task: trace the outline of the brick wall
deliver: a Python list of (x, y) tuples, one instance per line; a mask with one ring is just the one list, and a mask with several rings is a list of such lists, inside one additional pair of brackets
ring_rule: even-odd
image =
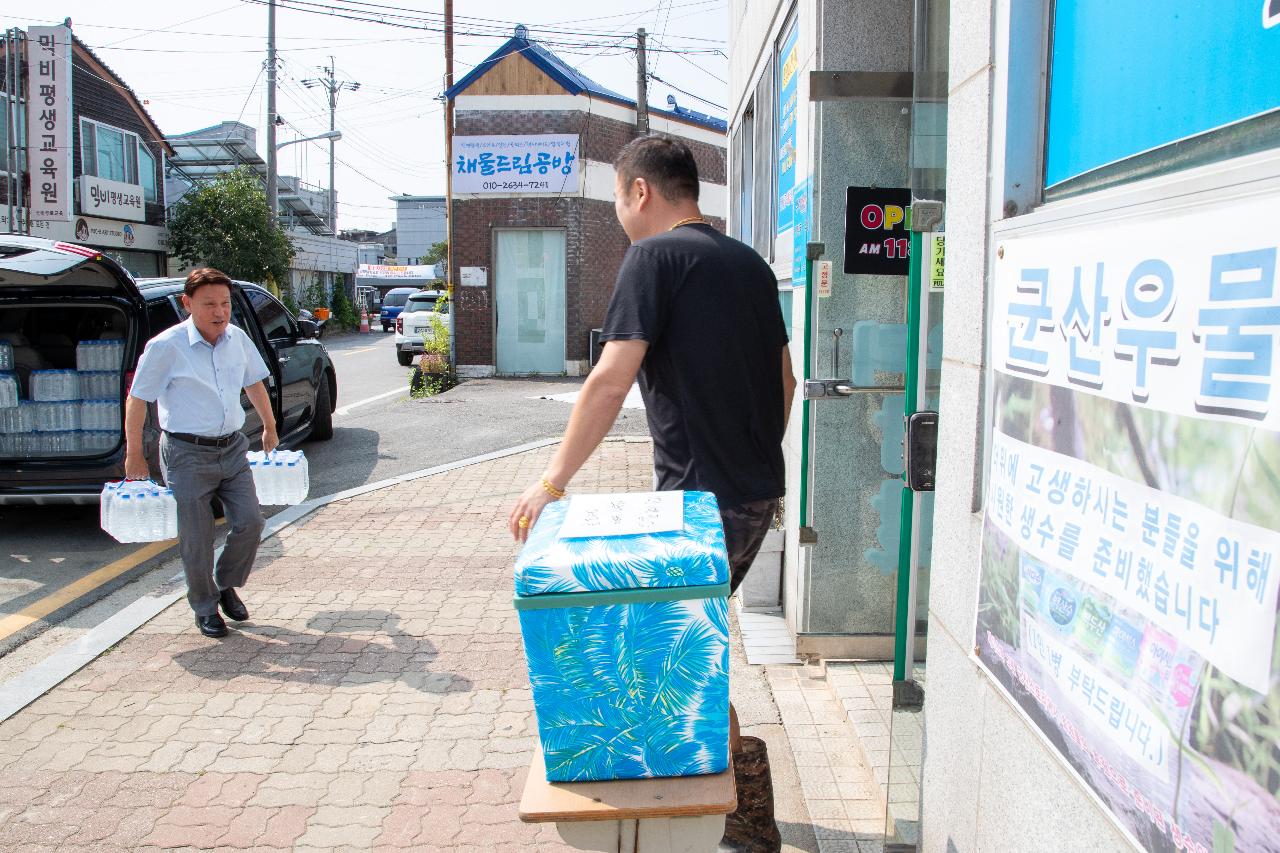
[(487, 288), (459, 287), (455, 288), (458, 361), (459, 365), (496, 365), (494, 314), (496, 275), (494, 230), (504, 228), (549, 228), (564, 229), (566, 242), (566, 359), (587, 360), (589, 330), (601, 325), (619, 265), (629, 244), (609, 202), (574, 197), (568, 198), (510, 198), (455, 201), (454, 252), (455, 282), (459, 266), (483, 266), (491, 270)]
[[(580, 138), (580, 153), (583, 158), (611, 164), (620, 150), (637, 135), (633, 124), (580, 111), (505, 111), (459, 110), (455, 115), (455, 135), (545, 134), (578, 134)], [(725, 147), (685, 138), (684, 142), (690, 147), (698, 167), (700, 179), (704, 182), (722, 184), (726, 182), (726, 164)]]

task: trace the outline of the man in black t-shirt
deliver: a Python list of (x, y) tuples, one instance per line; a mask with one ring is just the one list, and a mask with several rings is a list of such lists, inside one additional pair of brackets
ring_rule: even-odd
[(660, 490), (706, 490), (716, 494), (724, 523), (734, 589), (741, 583), (765, 536), (785, 489), (782, 442), (795, 386), (774, 274), (753, 249), (716, 231), (699, 213), (697, 168), (688, 146), (671, 138), (641, 137), (625, 147), (616, 160), (615, 211), (632, 244), (623, 261), (603, 326), (604, 352), (583, 387), (564, 438), (544, 476), (526, 490), (510, 513), (509, 526), (521, 542), (544, 506), (564, 493), (569, 481), (609, 431), (637, 375), (654, 444), (656, 487)]

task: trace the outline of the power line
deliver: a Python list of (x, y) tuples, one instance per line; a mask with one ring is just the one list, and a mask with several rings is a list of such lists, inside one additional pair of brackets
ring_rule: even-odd
[(663, 84), (667, 87), (710, 106), (723, 111), (727, 111), (726, 107), (704, 98), (668, 82), (655, 74), (649, 73), (649, 78)]

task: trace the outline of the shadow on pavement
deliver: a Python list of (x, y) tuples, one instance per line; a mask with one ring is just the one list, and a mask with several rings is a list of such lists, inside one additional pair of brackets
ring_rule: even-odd
[[(185, 651), (175, 655), (173, 660), (193, 675), (213, 680), (228, 680), (241, 677), (320, 685), (330, 685), (397, 681), (422, 692), (435, 694), (469, 692), (473, 685), (469, 679), (452, 673), (430, 671), (427, 666), (439, 656), (431, 640), (408, 634), (398, 628), (399, 616), (387, 610), (324, 611), (309, 618), (306, 632), (266, 624), (240, 623), (218, 645)], [(342, 635), (347, 633), (363, 635), (376, 634), (376, 639)]]

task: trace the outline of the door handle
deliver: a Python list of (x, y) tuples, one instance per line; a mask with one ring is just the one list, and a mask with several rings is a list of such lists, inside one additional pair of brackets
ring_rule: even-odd
[(278, 362), (282, 364), (290, 361), (292, 356), (278, 356)]

